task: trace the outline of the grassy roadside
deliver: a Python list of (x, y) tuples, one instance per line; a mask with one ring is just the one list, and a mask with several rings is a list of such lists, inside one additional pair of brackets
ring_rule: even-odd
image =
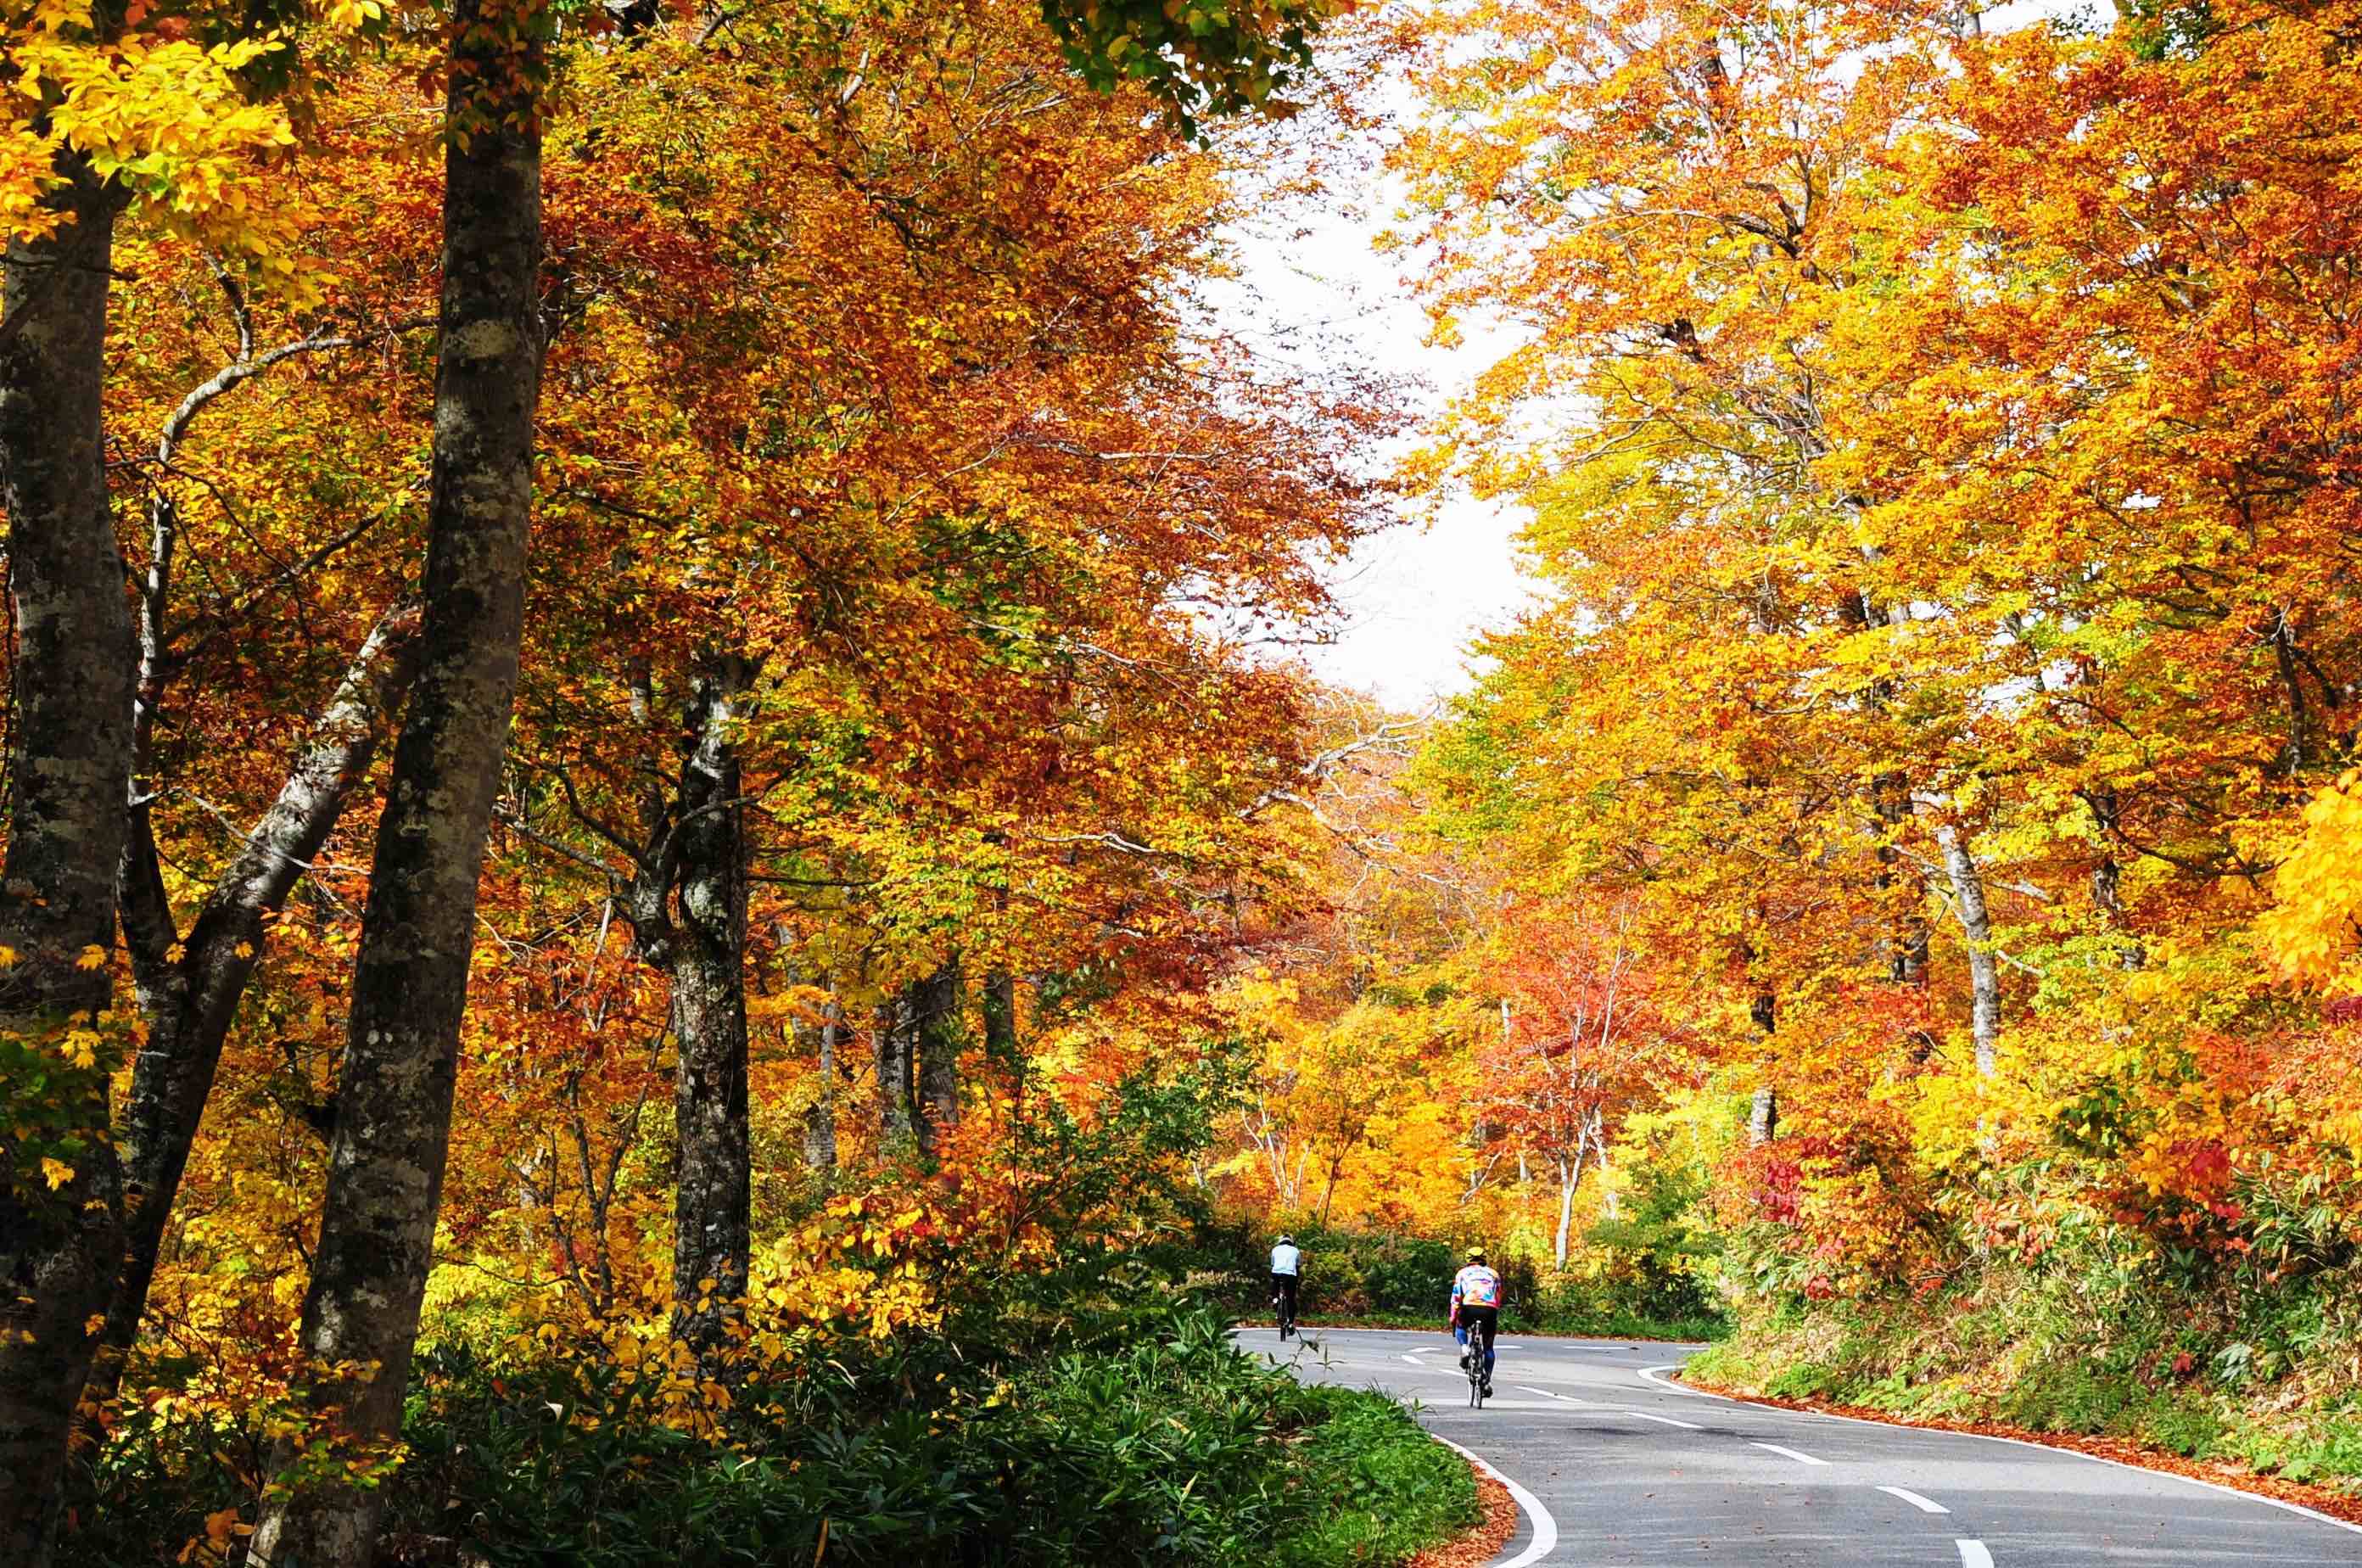
[(1916, 1422), (2075, 1440), (2096, 1450), (2099, 1440), (2125, 1444), (2125, 1457), (2152, 1454), (2188, 1473), (2227, 1482), (2246, 1474), (2322, 1490), (2337, 1499), (2362, 1499), (2362, 1396), (2352, 1354), (2320, 1354), (2258, 1366), (2253, 1339), (2206, 1327), (2200, 1315), (2158, 1302), (2151, 1309), (2102, 1316), (2056, 1281), (2001, 1276), (1925, 1301), (1844, 1304), (1760, 1313), (1690, 1363), (1684, 1373), (1703, 1385), (1750, 1395), (1824, 1403)]
[(1306, 1390), (1322, 1411), (1293, 1454), (1293, 1470), (1316, 1504), (1309, 1522), (1277, 1543), (1276, 1560), (1289, 1568), (1327, 1568), (1352, 1564), (1387, 1568), (1453, 1541), (1485, 1521), (1475, 1478), (1465, 1460), (1432, 1439), (1395, 1400), (1375, 1393), (1320, 1386)]

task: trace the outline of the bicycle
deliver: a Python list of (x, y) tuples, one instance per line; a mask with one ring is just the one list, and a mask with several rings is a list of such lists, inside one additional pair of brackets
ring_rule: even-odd
[(1490, 1325), (1480, 1321), (1466, 1325), (1467, 1341), (1462, 1364), (1469, 1384), (1469, 1407), (1480, 1410), (1485, 1399), (1490, 1396), (1489, 1375), (1486, 1365), (1487, 1353), (1491, 1348), (1492, 1331)]
[(1297, 1320), (1294, 1307), (1287, 1292), (1283, 1290), (1275, 1293), (1272, 1300), (1278, 1326), (1278, 1336), (1284, 1342), (1297, 1335)]

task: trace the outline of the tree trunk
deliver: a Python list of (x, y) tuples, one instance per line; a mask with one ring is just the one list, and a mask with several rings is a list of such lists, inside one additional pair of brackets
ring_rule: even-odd
[(136, 1060), (118, 1138), (126, 1162), (126, 1246), (104, 1338), (85, 1394), (91, 1403), (113, 1397), (145, 1307), (165, 1229), (238, 1002), (261, 955), (269, 917), (278, 911), (328, 836), (355, 785), (367, 774), (388, 714), (398, 705), (410, 679), (420, 617), (406, 606), (382, 617), (355, 658), (271, 806), (213, 889), (184, 941), (174, 929), (145, 801), (134, 802), (121, 878), (122, 918), (149, 1034)]
[[(0, 498), (8, 516), (8, 585), (17, 635), (7, 792), (8, 839), (0, 882), (0, 941), (14, 955), (0, 974), (0, 1032), (54, 1060), (52, 1036), (70, 1018), (105, 1011), (113, 995), (107, 964), (116, 922), (116, 870), (125, 836), (136, 660), (123, 563), (113, 529), (103, 465), (102, 414), (112, 228), (122, 196), (75, 154), (58, 160), (65, 182), (49, 199), (72, 221), (48, 240), (7, 243), (0, 284)], [(0, 1561), (45, 1563), (53, 1546), (61, 1473), (73, 1412), (98, 1341), (89, 1320), (104, 1312), (120, 1249), (120, 1175), (109, 1129), (109, 1079), (103, 1067), (54, 1080), (63, 1122), (27, 1139), (28, 1128), (0, 1127)], [(18, 1182), (13, 1169), (38, 1157), (55, 1159), (72, 1173), (57, 1187)]]
[(914, 988), (908, 987), (877, 1004), (873, 1025), (873, 1057), (877, 1089), (880, 1104), (880, 1144), (882, 1153), (910, 1139), (914, 1132), (913, 1069)]
[(915, 988), (914, 1029), (917, 1054), (916, 1075), (917, 1134), (921, 1152), (932, 1158), (940, 1154), (945, 1134), (959, 1120), (959, 1057), (964, 1043), (960, 1023), (961, 972), (956, 955)]
[[(358, 956), (321, 1224), (300, 1331), (310, 1417), (354, 1459), (380, 1456), (397, 1434), (443, 1182), (483, 850), (503, 762), (516, 681), (532, 494), (532, 451), (543, 342), (538, 306), (540, 219), (539, 42), (509, 40), (509, 15), (464, 0), (455, 7), (433, 469), (419, 673), (395, 752)], [(315, 1568), (365, 1568), (374, 1555), (382, 1489), (325, 1477), (266, 1504), (249, 1549), (256, 1561)]]
[[(2116, 834), (2120, 819), (2118, 797), (2113, 787), (2102, 786), (2082, 795), (2100, 832), (2103, 848), (2091, 874), (2091, 889), (2094, 905), (2103, 913), (2110, 924), (2123, 931), (2129, 918), (2121, 898), (2121, 867), (2104, 846)], [(2136, 971), (2145, 966), (2147, 954), (2144, 944), (2128, 937), (2116, 947), (2121, 968)]]
[(1971, 992), (1971, 1027), (1977, 1070), (1981, 1077), (1991, 1077), (1995, 1070), (2000, 1018), (1998, 965), (1992, 945), (1991, 925), (1982, 880), (1970, 851), (1957, 828), (1946, 823), (1934, 831), (1952, 888), (1956, 912), (1967, 944)]
[[(1749, 1145), (1762, 1145), (1776, 1136), (1778, 1115), (1776, 1093), (1772, 1084), (1760, 1082), (1753, 1092), (1749, 1126)], [(1767, 1042), (1775, 1032), (1777, 1022), (1777, 997), (1770, 990), (1759, 990), (1751, 999), (1749, 1010), (1751, 1021)]]
[[(1896, 869), (1904, 864), (1900, 851), (1891, 843), (1882, 843), (1875, 853), (1881, 867), (1874, 883), (1883, 898), (1900, 882), (1907, 882), (1914, 889), (1906, 908), (1893, 912), (1893, 925), (1887, 939), (1889, 978), (1898, 985), (1919, 985), (1925, 980), (1931, 934), (1923, 912), (1926, 895), (1924, 885), (1915, 875)], [(1889, 839), (1910, 816), (1910, 793), (1901, 773), (1882, 774), (1872, 784), (1874, 811)]]
[(1018, 1034), (1016, 981), (1008, 970), (994, 970), (988, 975), (982, 988), (980, 1004), (986, 1055), (996, 1064), (1013, 1070), (1021, 1066), (1021, 1051)]
[(1620, 1219), (1620, 1201), (1613, 1180), (1610, 1152), (1604, 1132), (1604, 1119), (1598, 1111), (1594, 1111), (1592, 1131), (1593, 1143), (1596, 1157), (1597, 1174), (1602, 1193), (1602, 1213), (1606, 1220)]
[(836, 1118), (837, 1057), (843, 1016), (841, 1006), (833, 998), (824, 1005), (822, 1021), (816, 1031), (818, 1094), (807, 1116), (805, 1134), (805, 1159), (808, 1168), (817, 1171), (833, 1170), (838, 1161)]
[(1558, 1216), (1554, 1242), (1554, 1258), (1557, 1268), (1563, 1270), (1569, 1254), (1573, 1201), (1582, 1174), (1585, 1153), (1584, 1144), (1579, 1135), (1577, 1145), (1571, 1157), (1562, 1156), (1557, 1162), (1561, 1187)]
[(716, 1346), (746, 1288), (751, 1249), (751, 1144), (745, 964), (747, 910), (747, 858), (739, 759), (734, 740), (740, 701), (752, 683), (752, 668), (742, 658), (713, 660), (697, 678), (693, 750), (684, 772), (678, 822), (680, 922), (668, 954), (679, 1064), (675, 1083), (679, 1153), (675, 1200), (674, 1299), (678, 1331), (702, 1351)]

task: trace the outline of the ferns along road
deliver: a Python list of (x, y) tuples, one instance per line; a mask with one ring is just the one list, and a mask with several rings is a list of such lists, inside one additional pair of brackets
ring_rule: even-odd
[(1503, 1336), (1492, 1399), (1481, 1411), (1467, 1408), (1455, 1345), (1440, 1331), (1310, 1329), (1283, 1348), (1271, 1330), (1241, 1330), (1242, 1345), (1294, 1365), (1300, 1377), (1377, 1388), (1422, 1404), (1421, 1419), (1434, 1434), (1464, 1447), (1522, 1492), (1518, 1527), (1496, 1567), (1561, 1564), (1928, 1565), (1982, 1568), (2362, 1564), (2362, 1529), (2262, 1498), (2065, 1452), (1965, 1434), (1879, 1425), (1734, 1402), (1678, 1386), (1671, 1373), (1697, 1346)]

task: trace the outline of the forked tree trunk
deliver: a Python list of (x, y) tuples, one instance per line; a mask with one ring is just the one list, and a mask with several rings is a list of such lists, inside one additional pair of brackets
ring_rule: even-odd
[(679, 1153), (675, 1203), (674, 1300), (678, 1332), (702, 1351), (719, 1344), (747, 1284), (751, 1242), (751, 1144), (745, 974), (747, 909), (747, 857), (740, 762), (734, 735), (753, 670), (743, 658), (713, 659), (697, 677), (695, 745), (684, 774), (678, 826), (680, 922), (668, 951), (679, 1064), (675, 1083)]
[[(544, 336), (539, 318), (540, 211), (539, 43), (507, 39), (514, 15), (479, 0), (461, 0), (449, 21), (453, 44), (432, 489), (418, 677), (394, 755), (356, 966), (322, 1219), (298, 1341), (309, 1366), (305, 1411), (353, 1460), (382, 1453), (397, 1435), (443, 1183), (483, 851), (505, 753), (516, 680), (532, 495), (532, 453)], [(313, 1568), (367, 1568), (376, 1552), (381, 1488), (359, 1485), (333, 1470), (266, 1504), (248, 1549), (256, 1561)]]
[(381, 618), (324, 711), (275, 801), (211, 890), (185, 940), (175, 931), (145, 801), (134, 804), (121, 878), (122, 913), (149, 1039), (138, 1055), (120, 1124), (127, 1191), (125, 1256), (110, 1303), (104, 1340), (84, 1396), (92, 1403), (113, 1397), (144, 1311), (165, 1229), (237, 1008), (265, 945), (267, 920), (280, 910), (333, 829), (355, 785), (366, 775), (386, 721), (408, 687), (419, 624), (416, 610), (405, 607)]
[[(50, 1059), (65, 1020), (106, 1009), (116, 916), (116, 872), (125, 836), (136, 663), (124, 566), (112, 525), (103, 466), (102, 414), (112, 229), (122, 194), (72, 154), (58, 163), (65, 182), (49, 199), (72, 220), (50, 239), (8, 243), (0, 286), (0, 496), (8, 515), (8, 584), (16, 637), (7, 783), (8, 841), (0, 879), (0, 942), (12, 955), (0, 973), (0, 1033)], [(102, 1069), (59, 1079), (63, 1121), (36, 1150), (19, 1148), (20, 1128), (0, 1128), (0, 1157), (12, 1165), (48, 1157), (72, 1173), (56, 1187), (0, 1178), (0, 1561), (40, 1565), (52, 1551), (62, 1467), (74, 1411), (99, 1338), (90, 1321), (104, 1313), (121, 1249), (119, 1167), (109, 1134), (108, 1077)]]

